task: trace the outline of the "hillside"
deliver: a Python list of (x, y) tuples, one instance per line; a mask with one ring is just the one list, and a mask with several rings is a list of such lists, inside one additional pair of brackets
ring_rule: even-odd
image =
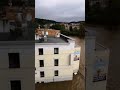
[(59, 23), (53, 20), (41, 19), (35, 18), (36, 23), (38, 23), (42, 25), (54, 23)]

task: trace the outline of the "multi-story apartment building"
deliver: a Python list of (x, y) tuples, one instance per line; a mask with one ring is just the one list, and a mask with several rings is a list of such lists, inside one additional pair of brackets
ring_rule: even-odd
[[(28, 28), (30, 31), (34, 31), (33, 29), (26, 25), (24, 29), (22, 26), (26, 20), (20, 17), (24, 16), (23, 14), (23, 10), (19, 11), (22, 7), (23, 6), (19, 6), (18, 8), (17, 4), (14, 6), (13, 7), (10, 2), (10, 5), (10, 6), (3, 5), (3, 9), (1, 10), (0, 8), (0, 85), (0, 90), (34, 90), (35, 88), (34, 80), (35, 82), (34, 76), (35, 78), (34, 70), (35, 72), (34, 52), (34, 43), (35, 42), (31, 41), (35, 39), (31, 37), (34, 36), (34, 32), (33, 34), (25, 34), (28, 33)], [(30, 15), (30, 10), (27, 12), (28, 9), (34, 9), (34, 7), (24, 9), (26, 13), (25, 16), (27, 16), (27, 20), (30, 22), (28, 23), (32, 22), (31, 18), (28, 14), (28, 12), (29, 12)], [(19, 4), (19, 0), (15, 0), (18, 1)], [(32, 18), (34, 18), (33, 16)], [(29, 21), (30, 19), (31, 21)]]
[(34, 63), (34, 43), (30, 41), (0, 41), (0, 81), (1, 87), (0, 85), (0, 90), (34, 90), (35, 86), (34, 88), (34, 79), (33, 77), (35, 76), (34, 71), (35, 70), (34, 65), (35, 61)]
[(40, 27), (36, 30), (35, 41), (35, 69), (36, 67), (35, 76), (35, 81), (36, 83), (40, 83), (45, 82), (43, 83), (52, 82), (63, 81), (68, 80), (72, 80), (73, 78), (73, 74), (77, 74), (78, 70), (79, 70), (80, 56), (80, 46), (76, 46), (75, 44), (75, 40), (62, 34), (61, 35), (59, 30), (48, 30), (40, 29)]

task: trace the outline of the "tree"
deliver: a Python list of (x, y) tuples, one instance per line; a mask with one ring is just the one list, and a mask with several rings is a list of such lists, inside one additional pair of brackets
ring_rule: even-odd
[(70, 27), (70, 31), (73, 31), (73, 29), (71, 25)]
[(60, 30), (65, 30), (65, 26), (64, 25), (56, 24), (54, 25), (53, 25), (49, 28), (53, 29)]
[(85, 36), (85, 30), (84, 23), (80, 23), (79, 28), (80, 26), (79, 33), (80, 38), (84, 38)]
[(76, 26), (74, 29), (74, 31), (77, 31), (78, 30)]

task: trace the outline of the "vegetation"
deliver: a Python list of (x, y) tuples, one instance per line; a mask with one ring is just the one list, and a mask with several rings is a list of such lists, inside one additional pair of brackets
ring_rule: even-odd
[[(36, 17), (36, 22), (34, 23), (34, 27), (38, 27), (39, 23), (41, 26), (41, 28), (44, 28), (44, 25), (48, 24), (47, 25), (52, 23), (53, 24), (50, 28), (50, 29), (61, 30), (61, 33), (68, 36), (77, 36), (81, 38), (84, 38), (85, 37), (85, 33), (84, 22), (80, 22), (80, 23), (80, 27), (79, 25), (80, 29), (74, 28), (73, 29), (71, 25), (70, 28), (70, 30), (65, 30), (65, 26), (60, 24), (58, 24), (60, 23), (52, 20), (41, 19), (37, 19)], [(79, 23), (79, 22), (75, 22), (75, 23)]]
[(53, 24), (50, 28), (52, 29), (59, 30), (65, 30), (65, 26), (64, 25), (56, 24), (54, 26)]
[(57, 22), (52, 20), (42, 19), (35, 18), (35, 22), (38, 23), (43, 26), (46, 24), (57, 23), (59, 22)]

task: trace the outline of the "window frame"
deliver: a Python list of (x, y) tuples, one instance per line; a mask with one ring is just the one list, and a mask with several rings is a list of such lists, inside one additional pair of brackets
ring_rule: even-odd
[[(43, 78), (45, 77), (45, 75), (44, 71), (40, 71), (40, 77)], [(44, 75), (41, 74), (42, 72), (43, 74)]]
[[(9, 67), (11, 70), (12, 68), (20, 68), (20, 53), (8, 53), (8, 59), (9, 59)], [(19, 56), (17, 57), (16, 55), (12, 55), (12, 54), (17, 54)], [(17, 59), (17, 61), (15, 59)], [(14, 56), (16, 56), (14, 57)], [(13, 58), (15, 58), (13, 59)], [(11, 61), (12, 60), (12, 61)], [(14, 64), (13, 64), (14, 63)]]
[[(54, 59), (54, 66), (59, 66), (59, 59)], [(56, 63), (57, 60), (57, 65)]]
[[(39, 60), (39, 67), (44, 67), (44, 60)], [(41, 61), (43, 61), (43, 65), (41, 65)]]
[[(39, 54), (40, 55), (44, 55), (44, 53), (43, 48), (39, 48), (38, 50)], [(42, 50), (42, 52), (41, 50), (42, 54), (40, 54), (40, 49)]]
[[(54, 48), (54, 54), (59, 54), (59, 48)], [(57, 50), (56, 49), (57, 49)], [(56, 51), (55, 51), (56, 50)]]
[[(54, 76), (59, 76), (59, 71), (57, 70), (54, 71)], [(57, 71), (57, 75), (56, 73)]]
[[(18, 89), (21, 90), (21, 84), (21, 80), (14, 80), (10, 80), (10, 84), (11, 90), (15, 90), (16, 88), (15, 87), (17, 86), (16, 83), (16, 81), (20, 84), (20, 85), (18, 85), (19, 86)], [(16, 84), (14, 85), (13, 86), (16, 86), (14, 87), (11, 86), (13, 85), (11, 84)]]

